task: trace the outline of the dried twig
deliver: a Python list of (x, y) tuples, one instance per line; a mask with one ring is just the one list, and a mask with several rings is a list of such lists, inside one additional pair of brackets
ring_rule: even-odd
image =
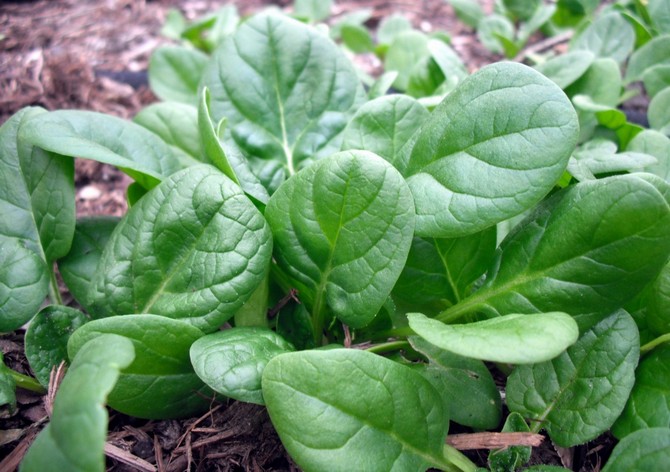
[(544, 438), (541, 434), (518, 432), (505, 433), (489, 432), (483, 433), (457, 434), (448, 436), (446, 442), (450, 445), (459, 450), (490, 449), (500, 449), (512, 446), (538, 446), (543, 442)]
[(152, 464), (136, 456), (131, 453), (106, 442), (104, 450), (106, 455), (111, 458), (135, 468), (139, 471), (152, 472), (156, 472), (156, 467)]

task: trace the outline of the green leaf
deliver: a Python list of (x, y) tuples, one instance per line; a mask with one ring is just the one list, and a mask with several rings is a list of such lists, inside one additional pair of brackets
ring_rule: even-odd
[(670, 263), (664, 266), (658, 277), (651, 286), (647, 294), (647, 304), (646, 321), (651, 331), (656, 335), (660, 336), (670, 332)]
[(360, 54), (371, 52), (373, 51), (375, 46), (369, 31), (366, 27), (359, 25), (343, 25), (341, 29), (341, 37), (345, 46), (355, 53)]
[(657, 158), (657, 164), (646, 167), (645, 171), (650, 172), (662, 178), (667, 181), (670, 181), (670, 138), (654, 130), (643, 130), (632, 139), (628, 144), (627, 151), (645, 153), (653, 156)]
[(653, 97), (662, 90), (670, 86), (670, 63), (666, 64), (662, 64), (650, 67), (643, 72), (642, 77), (645, 89), (649, 97)]
[(527, 20), (532, 17), (536, 10), (538, 9), (542, 2), (541, 0), (503, 0), (502, 3), (507, 11), (511, 13), (516, 19), (523, 20)]
[(88, 318), (80, 311), (66, 306), (58, 305), (51, 305), (42, 309), (32, 320), (25, 335), (25, 353), (31, 368), (39, 382), (46, 387), (49, 383), (51, 371), (63, 361), (68, 361), (67, 348), (67, 343), (72, 333), (87, 322)]
[[(511, 446), (503, 449), (491, 450), (488, 457), (488, 463), (492, 472), (502, 472), (515, 471), (526, 464), (530, 460), (532, 448), (528, 446)], [(522, 416), (517, 413), (512, 412), (508, 416), (502, 429), (501, 432), (530, 432), (530, 429)]]
[(205, 154), (210, 162), (220, 170), (236, 184), (240, 185), (240, 181), (237, 177), (235, 172), (228, 160), (222, 145), (219, 139), (219, 128), (225, 126), (225, 118), (216, 127), (211, 118), (210, 107), (210, 91), (205, 87), (198, 102), (197, 120), (199, 132), (200, 142)]
[[(582, 138), (588, 138), (587, 134), (593, 132), (593, 125), (599, 124), (609, 129), (613, 130), (619, 142), (619, 147), (626, 148), (631, 140), (644, 129), (640, 126), (628, 122), (626, 115), (623, 111), (613, 106), (596, 103), (591, 97), (584, 95), (576, 95), (573, 99), (573, 103), (579, 112), (580, 118), (585, 125), (582, 131)], [(591, 119), (595, 116), (595, 122)]]
[(150, 57), (148, 71), (149, 86), (156, 96), (165, 101), (173, 101), (195, 106), (197, 102), (198, 84), (209, 59), (207, 55), (195, 49), (181, 46), (170, 45), (157, 48)]
[(323, 20), (329, 17), (332, 4), (332, 0), (295, 0), (293, 8), (294, 12), (294, 15), (300, 18), (305, 18), (310, 21), (314, 21), (314, 22)]
[(395, 296), (415, 307), (435, 304), (441, 310), (456, 304), (468, 295), (472, 284), (485, 273), (494, 257), (496, 245), (496, 230), (495, 226), (483, 231), (460, 238), (447, 239), (425, 238), (414, 237), (405, 266), (393, 290)]
[[(186, 166), (201, 162), (203, 158), (198, 131), (197, 118), (197, 109), (192, 105), (174, 102), (158, 102), (141, 109), (132, 121), (153, 132), (169, 145), (174, 153), (181, 156), (180, 159)], [(179, 155), (180, 152), (186, 155)]]
[(0, 350), (0, 406), (8, 405), (12, 411), (16, 408), (16, 395), (15, 391), (16, 387), (15, 382), (10, 369), (4, 364), (4, 357), (2, 352)]
[(418, 372), (431, 382), (442, 397), (445, 408), (449, 413), (451, 421), (478, 429), (492, 429), (497, 427), (501, 418), (501, 398), (490, 372), (483, 362), (454, 354), (438, 348), (417, 336), (413, 336), (408, 339), (414, 349), (426, 356), (429, 361), (429, 365), (419, 364), (422, 368)]
[(120, 221), (119, 217), (100, 216), (98, 217), (84, 217), (77, 221), (71, 250), (67, 255), (58, 261), (58, 269), (70, 293), (84, 309), (89, 310), (90, 306), (88, 298), (91, 283), (97, 271), (99, 261), (106, 245), (114, 229)]
[(467, 70), (461, 59), (451, 47), (443, 41), (432, 39), (428, 43), (428, 49), (432, 59), (439, 68), (444, 76), (446, 80), (438, 89), (437, 91), (446, 93), (450, 92), (469, 75)]
[(670, 428), (649, 428), (634, 433), (621, 440), (615, 447), (606, 465), (601, 471), (606, 472), (616, 472), (620, 471), (633, 472), (647, 472), (651, 470), (659, 470), (670, 462)]
[(651, 40), (632, 54), (627, 65), (625, 76), (625, 81), (627, 84), (641, 79), (646, 71), (652, 67), (660, 65), (670, 65), (670, 34), (665, 34), (656, 37)]
[(84, 345), (73, 361), (57, 392), (54, 402), (51, 422), (44, 428), (32, 444), (21, 464), (21, 472), (39, 472), (47, 470), (57, 470), (77, 472), (105, 471), (104, 449), (107, 433), (108, 412), (104, 406), (105, 400), (117, 381), (121, 370), (130, 365), (134, 357), (134, 350), (131, 342), (119, 336), (113, 335), (104, 335)]
[(91, 283), (90, 299), (92, 316), (96, 318), (116, 315), (150, 313), (183, 320), (207, 332), (214, 331), (236, 313), (263, 280), (268, 270), (272, 247), (270, 229), (260, 213), (237, 185), (212, 166), (196, 165), (170, 176), (133, 206), (117, 226), (103, 252), (97, 273)]
[(87, 342), (108, 334), (120, 335), (132, 341), (135, 349), (135, 360), (124, 370), (109, 397), (108, 402), (111, 407), (123, 413), (140, 418), (159, 419), (188, 417), (205, 411), (210, 403), (211, 392), (202, 382), (194, 372), (189, 357), (190, 346), (204, 335), (200, 330), (182, 321), (149, 314), (120, 316), (90, 321), (75, 331), (69, 339), (67, 348), (69, 357), (74, 358)]
[(639, 335), (634, 320), (627, 312), (620, 310), (603, 320), (581, 336), (579, 340), (562, 355), (551, 361), (538, 364), (517, 367), (508, 378), (506, 391), (508, 408), (540, 423), (555, 443), (564, 447), (571, 447), (593, 439), (609, 429), (622, 411), (635, 381), (634, 373), (639, 357)]
[(443, 349), (462, 356), (489, 361), (516, 364), (524, 364), (541, 362), (554, 358), (575, 342), (579, 335), (578, 328), (572, 317), (564, 313), (552, 312), (531, 315), (511, 314), (477, 322), (458, 325), (448, 325), (418, 313), (408, 313), (409, 325), (414, 332), (432, 344)]
[(342, 149), (362, 149), (376, 153), (392, 164), (402, 174), (406, 168), (414, 141), (414, 135), (429, 114), (427, 110), (414, 99), (406, 95), (396, 94), (385, 96), (372, 100), (361, 106), (344, 131)]
[(35, 315), (47, 294), (52, 262), (69, 251), (74, 230), (75, 213), (74, 200), (74, 168), (72, 159), (55, 155), (32, 146), (21, 137), (28, 123), (37, 117), (48, 115), (40, 108), (25, 108), (15, 114), (0, 127), (0, 163), (2, 167), (0, 174), (0, 332), (14, 331)]
[(197, 48), (208, 53), (213, 51), (223, 39), (235, 31), (240, 21), (239, 13), (237, 8), (233, 3), (222, 7), (210, 14), (195, 22), (183, 31), (182, 38), (187, 40)]
[(534, 67), (540, 72), (558, 85), (561, 89), (565, 89), (584, 75), (595, 59), (595, 55), (591, 52), (586, 50), (576, 50), (561, 54), (556, 56)]
[(568, 172), (579, 181), (592, 180), (598, 175), (625, 172), (639, 171), (647, 167), (652, 166), (657, 163), (657, 159), (649, 154), (634, 152), (627, 152), (617, 153), (617, 146), (614, 142), (602, 139), (589, 142), (573, 154), (568, 164)]
[(293, 346), (276, 333), (268, 329), (247, 327), (237, 327), (204, 336), (195, 342), (190, 349), (190, 358), (196, 373), (208, 386), (217, 392), (234, 399), (263, 405), (264, 401), (261, 389), (261, 377), (267, 363), (275, 356), (294, 350)]
[(228, 119), (230, 134), (241, 150), (253, 160), (262, 159), (261, 163), (277, 162), (290, 175), (298, 170), (303, 162), (326, 156), (340, 149), (342, 131), (357, 108), (365, 98), (365, 92), (350, 62), (331, 40), (313, 28), (286, 17), (268, 13), (257, 15), (242, 24), (235, 34), (225, 39), (214, 55), (204, 75), (201, 86), (206, 86), (212, 93), (211, 111), (213, 120), (217, 122), (224, 117)]
[(412, 152), (407, 172), (407, 181), (414, 196), (417, 212), (417, 236), (458, 237), (477, 232), (520, 213), (538, 203), (553, 187), (562, 174), (576, 143), (578, 128), (576, 115), (568, 99), (554, 83), (534, 70), (517, 63), (498, 63), (483, 68), (463, 81), (432, 113), (423, 126)]
[(484, 12), (479, 2), (475, 2), (471, 0), (446, 0), (453, 8), (458, 18), (464, 23), (472, 28), (476, 28), (481, 20), (484, 16)]
[(595, 54), (597, 57), (614, 59), (619, 64), (623, 64), (633, 50), (635, 42), (635, 31), (628, 21), (618, 12), (614, 11), (598, 16), (576, 39), (572, 45), (572, 49), (579, 50), (588, 50)]
[(655, 29), (659, 33), (670, 33), (670, 2), (667, 0), (649, 0), (647, 7), (648, 8), (649, 16)]
[(399, 74), (395, 71), (391, 71), (384, 73), (375, 80), (370, 87), (368, 91), (368, 99), (373, 100), (382, 97), (388, 94), (389, 90)]
[(393, 85), (398, 90), (405, 91), (408, 89), (413, 69), (423, 60), (429, 57), (429, 52), (427, 47), (429, 39), (425, 34), (415, 30), (408, 30), (397, 34), (386, 52), (384, 60), (384, 71), (396, 71), (398, 75)]
[(563, 311), (575, 316), (582, 330), (631, 300), (650, 282), (655, 279), (670, 254), (670, 205), (670, 189), (665, 181), (650, 174), (635, 173), (579, 183), (556, 194), (542, 204), (526, 219), (511, 232), (500, 247), (499, 258), (488, 275), (486, 284), (471, 296), (437, 317), (445, 321), (457, 319), (467, 313), (482, 311), (493, 314)]
[(667, 136), (670, 135), (670, 87), (667, 87), (652, 98), (648, 108), (648, 118), (650, 127), (659, 131)]
[(411, 30), (412, 26), (411, 22), (403, 15), (398, 13), (394, 13), (384, 17), (381, 21), (377, 30), (377, 40), (379, 44), (390, 45), (400, 33)]
[(118, 167), (136, 180), (145, 188), (152, 188), (162, 179), (182, 168), (183, 164), (174, 156), (167, 145), (153, 133), (137, 124), (109, 115), (89, 111), (67, 110), (58, 110), (33, 116), (22, 128), (20, 138), (25, 142), (64, 156), (71, 156), (91, 159)]
[(321, 329), (329, 310), (343, 322), (355, 328), (363, 327), (370, 322), (386, 300), (402, 269), (410, 247), (414, 225), (414, 213), (411, 195), (401, 175), (385, 160), (368, 151), (344, 151), (317, 162), (283, 184), (269, 201), (265, 215), (272, 228), (276, 250), (275, 255), (278, 264), (296, 283), (302, 301), (307, 303), (316, 319), (315, 336), (321, 336)]
[(658, 347), (644, 357), (637, 368), (635, 384), (622, 414), (612, 428), (613, 434), (619, 438), (623, 438), (639, 430), (657, 427), (670, 428), (670, 346), (666, 344)]
[(512, 43), (514, 39), (514, 26), (510, 20), (501, 15), (496, 14), (492, 14), (486, 16), (480, 20), (477, 26), (477, 37), (484, 47), (493, 53), (500, 54), (506, 52), (500, 38), (506, 38)]
[(432, 465), (443, 467), (442, 451), (448, 425), (448, 419), (437, 393), (429, 382), (407, 367), (365, 351), (342, 349), (323, 351), (305, 351), (280, 355), (272, 359), (265, 368), (262, 381), (263, 392), (271, 420), (288, 452), (304, 471), (324, 471), (376, 470), (395, 471), (423, 470)]

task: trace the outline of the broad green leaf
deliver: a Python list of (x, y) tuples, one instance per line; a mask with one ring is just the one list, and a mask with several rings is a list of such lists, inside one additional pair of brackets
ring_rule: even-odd
[(641, 126), (628, 122), (626, 114), (621, 110), (611, 105), (604, 105), (597, 103), (590, 97), (586, 95), (577, 95), (573, 97), (573, 102), (579, 114), (581, 123), (585, 126), (582, 127), (582, 140), (589, 138), (598, 124), (613, 131), (618, 140), (619, 147), (626, 148), (631, 140), (644, 129)]
[(197, 109), (192, 105), (174, 102), (158, 102), (144, 108), (134, 117), (133, 121), (156, 134), (166, 143), (171, 146), (174, 153), (182, 152), (187, 155), (180, 157), (185, 166), (201, 162), (203, 158), (198, 131), (198, 124)]
[(470, 0), (446, 0), (453, 8), (458, 18), (464, 23), (472, 28), (476, 28), (481, 20), (484, 16), (484, 12), (480, 3)]
[(503, 44), (499, 38), (505, 38), (512, 42), (514, 39), (514, 26), (511, 21), (504, 16), (497, 14), (492, 14), (484, 17), (477, 25), (477, 37), (484, 47), (490, 51), (497, 54), (501, 54), (505, 52)]
[(670, 34), (665, 34), (656, 37), (651, 40), (632, 54), (627, 65), (625, 76), (625, 82), (628, 83), (642, 79), (645, 72), (652, 67), (660, 65), (670, 65)]
[(645, 89), (649, 97), (654, 97), (659, 92), (670, 86), (670, 63), (666, 64), (661, 64), (650, 67), (643, 72), (642, 77)]
[(72, 333), (89, 320), (81, 311), (63, 305), (51, 305), (42, 309), (31, 322), (25, 335), (25, 353), (31, 368), (37, 379), (42, 385), (47, 386), (49, 382), (51, 371), (63, 361), (68, 361), (67, 348), (67, 343)]
[(293, 175), (305, 161), (324, 157), (340, 149), (342, 131), (355, 111), (365, 98), (365, 93), (353, 67), (338, 46), (317, 30), (286, 17), (269, 13), (257, 15), (242, 24), (235, 34), (225, 39), (215, 53), (204, 75), (201, 86), (206, 86), (212, 93), (211, 111), (214, 122), (226, 117), (231, 135), (242, 151), (252, 159), (280, 163), (286, 174)]
[(553, 187), (562, 174), (576, 143), (578, 129), (577, 118), (571, 104), (558, 86), (531, 68), (515, 63), (498, 63), (483, 68), (463, 81), (432, 113), (423, 126), (412, 152), (406, 175), (414, 197), (417, 213), (417, 236), (458, 237), (477, 232), (520, 213), (538, 203)]
[(81, 472), (105, 471), (104, 449), (107, 433), (108, 413), (104, 405), (106, 398), (119, 378), (120, 371), (130, 365), (134, 357), (133, 344), (128, 340), (116, 335), (106, 335), (93, 340), (82, 347), (77, 356), (73, 358), (72, 363), (58, 390), (54, 401), (51, 422), (42, 430), (29, 449), (21, 464), (20, 472), (40, 472), (50, 470)]
[(468, 298), (439, 316), (441, 320), (452, 320), (471, 312), (482, 311), (494, 314), (563, 311), (576, 317), (583, 330), (632, 299), (658, 275), (670, 253), (670, 188), (666, 182), (651, 174), (635, 173), (579, 183), (559, 192), (539, 206), (532, 214), (514, 229), (500, 246), (499, 258), (488, 275), (484, 286)]
[(345, 471), (358, 470), (399, 471), (423, 470), (433, 465), (444, 468), (442, 451), (448, 425), (448, 418), (437, 393), (430, 383), (410, 368), (365, 351), (346, 349), (334, 349), (323, 351), (305, 351), (279, 355), (270, 361), (263, 372), (262, 387), (270, 418), (288, 452), (304, 471)]
[(670, 428), (670, 347), (666, 344), (656, 348), (643, 358), (636, 371), (636, 377), (635, 384), (622, 414), (612, 428), (613, 434), (619, 438), (623, 438), (638, 430), (659, 427)]
[(634, 373), (639, 357), (639, 335), (634, 320), (627, 312), (620, 310), (603, 320), (581, 336), (577, 342), (564, 353), (552, 361), (517, 367), (508, 378), (506, 389), (509, 409), (540, 423), (547, 432), (554, 443), (564, 447), (571, 447), (593, 439), (609, 429), (621, 413), (635, 381)]
[(542, 2), (541, 0), (503, 0), (502, 3), (507, 11), (511, 13), (517, 19), (522, 20), (526, 20), (530, 18), (535, 12), (539, 7)]
[(46, 114), (41, 108), (25, 108), (15, 114), (0, 127), (0, 204), (0, 332), (11, 331), (18, 328), (35, 315), (47, 294), (52, 262), (69, 251), (74, 230), (75, 213), (74, 200), (74, 168), (72, 159), (52, 154), (35, 147), (21, 137), (27, 123)]
[(418, 313), (408, 313), (409, 325), (414, 332), (430, 343), (440, 348), (462, 356), (489, 361), (516, 364), (525, 364), (541, 362), (554, 358), (575, 342), (580, 333), (574, 320), (569, 315), (559, 312), (550, 312), (531, 315), (511, 314), (477, 322), (457, 325), (448, 325)]
[(670, 2), (667, 0), (649, 0), (647, 7), (652, 24), (658, 33), (670, 33)]
[(262, 328), (237, 327), (204, 336), (195, 342), (190, 349), (190, 358), (196, 373), (207, 385), (215, 391), (231, 398), (241, 401), (264, 405), (263, 395), (261, 388), (261, 377), (267, 363), (274, 357), (280, 354), (293, 351), (293, 346), (272, 330)]
[(520, 24), (518, 29), (516, 42), (517, 44), (517, 49), (520, 49), (531, 37), (535, 33), (547, 23), (551, 20), (558, 8), (553, 3), (545, 4), (542, 1), (538, 8), (536, 8), (533, 14), (527, 21)]
[(346, 47), (355, 53), (360, 54), (371, 52), (374, 50), (374, 44), (369, 31), (365, 26), (357, 25), (344, 25), (341, 30), (341, 37), (343, 42)]
[(240, 21), (240, 17), (237, 7), (233, 4), (227, 4), (210, 14), (197, 21), (184, 30), (181, 37), (192, 43), (195, 47), (208, 53), (212, 52), (221, 41), (235, 31)]
[(621, 471), (632, 472), (647, 472), (653, 470), (660, 470), (670, 462), (670, 428), (649, 428), (634, 433), (622, 439), (615, 447), (602, 472), (617, 472)]
[(501, 418), (501, 398), (490, 372), (483, 362), (477, 360), (464, 357), (439, 349), (418, 336), (411, 336), (409, 340), (413, 348), (427, 357), (429, 364), (418, 364), (422, 367), (418, 371), (433, 384), (442, 397), (446, 409), (449, 413), (451, 421), (478, 429), (492, 429), (497, 427)]
[[(515, 471), (527, 464), (531, 457), (532, 448), (528, 446), (511, 446), (503, 449), (491, 450), (488, 457), (488, 462), (491, 472), (502, 472)], [(511, 412), (507, 418), (501, 432), (530, 432), (530, 428), (522, 416), (517, 413)]]
[(181, 39), (181, 35), (187, 26), (187, 20), (179, 10), (175, 8), (169, 8), (166, 14), (165, 21), (160, 31), (161, 35), (173, 40), (177, 40)]
[(377, 30), (377, 40), (379, 44), (390, 45), (396, 38), (399, 34), (412, 29), (412, 24), (406, 17), (398, 13), (394, 13), (385, 17), (381, 21)]
[(577, 50), (561, 54), (544, 62), (534, 68), (556, 83), (561, 89), (565, 89), (576, 81), (585, 74), (595, 59), (594, 53), (586, 50)]
[(160, 47), (154, 51), (150, 57), (148, 71), (149, 86), (156, 96), (165, 101), (173, 101), (195, 106), (197, 102), (198, 84), (209, 59), (207, 55), (195, 49), (181, 46), (170, 45)]
[(591, 98), (593, 102), (603, 106), (616, 107), (619, 101), (623, 84), (619, 65), (612, 58), (596, 58), (584, 74), (576, 81), (566, 88), (566, 92), (568, 96), (573, 97), (580, 95), (585, 95)]
[(372, 17), (373, 10), (370, 8), (357, 8), (341, 15), (339, 15), (336, 21), (330, 24), (330, 28), (329, 35), (331, 39), (336, 40), (341, 39), (341, 32), (343, 27), (347, 25), (362, 26)]
[(73, 359), (87, 342), (108, 334), (120, 335), (132, 341), (135, 349), (135, 359), (124, 371), (107, 399), (111, 407), (125, 414), (141, 418), (160, 419), (188, 417), (204, 411), (210, 403), (211, 392), (202, 382), (194, 372), (189, 357), (190, 346), (204, 335), (202, 331), (182, 321), (149, 314), (110, 317), (88, 322), (73, 333), (68, 342), (68, 356)]
[(427, 97), (436, 94), (439, 88), (445, 82), (445, 77), (440, 67), (432, 58), (429, 50), (426, 49), (427, 53), (410, 69), (409, 80), (406, 91), (407, 94), (416, 98)]
[(605, 14), (599, 15), (576, 39), (572, 45), (572, 49), (579, 50), (587, 50), (592, 52), (598, 57), (613, 58), (618, 64), (622, 64), (628, 57), (633, 50), (635, 39), (635, 31), (628, 21), (619, 13), (615, 11), (611, 11)]
[(40, 114), (32, 118), (22, 127), (20, 138), (25, 142), (64, 156), (71, 156), (91, 159), (118, 167), (136, 180), (145, 188), (151, 188), (164, 178), (182, 168), (183, 164), (173, 155), (166, 143), (151, 132), (139, 125), (113, 116), (88, 111), (68, 110), (58, 110), (51, 112)]
[(428, 43), (428, 49), (432, 59), (440, 69), (445, 78), (445, 82), (436, 90), (442, 93), (449, 93), (469, 75), (467, 70), (461, 59), (451, 47), (443, 41), (432, 39)]
[(16, 386), (10, 370), (4, 363), (3, 353), (0, 350), (0, 406), (9, 405), (10, 409), (14, 410), (16, 406), (16, 394), (15, 392)]
[(272, 247), (270, 230), (262, 216), (238, 186), (212, 166), (197, 164), (167, 178), (132, 207), (116, 228), (104, 250), (90, 292), (91, 313), (94, 318), (128, 314), (153, 313), (168, 317), (181, 319), (207, 332), (215, 331), (240, 308), (263, 280), (268, 269)]
[(670, 87), (667, 87), (652, 98), (648, 108), (648, 118), (650, 127), (659, 131), (667, 136), (670, 135)]
[(664, 266), (658, 277), (651, 286), (647, 294), (647, 304), (646, 321), (649, 328), (655, 335), (660, 336), (670, 332), (670, 263)]
[(398, 75), (393, 85), (398, 90), (405, 91), (409, 86), (411, 74), (416, 65), (429, 56), (427, 45), (429, 40), (427, 36), (420, 32), (415, 30), (407, 30), (396, 35), (393, 41), (386, 52), (384, 60), (384, 71), (396, 71)]
[(447, 239), (425, 238), (414, 237), (405, 266), (393, 290), (395, 296), (415, 307), (431, 305), (437, 306), (441, 310), (456, 304), (468, 295), (472, 284), (485, 273), (494, 257), (496, 245), (496, 230), (495, 226), (483, 231), (460, 238)]
[(332, 4), (332, 0), (295, 0), (293, 8), (294, 15), (301, 18), (305, 18), (310, 21), (320, 21), (326, 19), (330, 14)]
[(315, 328), (319, 333), (322, 324), (334, 316), (354, 328), (362, 327), (371, 321), (387, 298), (403, 267), (410, 247), (414, 226), (414, 213), (411, 195), (401, 175), (385, 160), (368, 151), (344, 151), (322, 160), (305, 169), (282, 185), (269, 201), (265, 215), (272, 229), (276, 250), (274, 255), (278, 264), (296, 283), (302, 301), (306, 302), (318, 319)]
[(98, 264), (104, 249), (114, 229), (119, 222), (119, 218), (106, 216), (98, 217), (84, 217), (77, 221), (71, 250), (67, 255), (58, 261), (58, 269), (70, 293), (84, 309), (89, 310), (90, 306), (88, 299), (91, 282), (97, 272)]
[(368, 91), (368, 98), (371, 100), (382, 97), (387, 95), (398, 75), (397, 71), (392, 71), (384, 73), (375, 80), (370, 87)]
[(382, 157), (396, 167), (401, 174), (405, 171), (414, 141), (413, 137), (423, 122), (430, 113), (414, 99), (406, 95), (395, 94), (385, 96), (372, 100), (361, 106), (344, 131), (342, 149), (362, 149), (373, 152)]
[(568, 172), (579, 181), (590, 180), (594, 180), (596, 175), (638, 171), (644, 168), (655, 165), (658, 162), (656, 158), (648, 154), (636, 152), (627, 152), (617, 153), (617, 146), (614, 142), (607, 140), (594, 140), (586, 144), (573, 154), (568, 164)]
[(646, 167), (645, 171), (650, 172), (670, 182), (670, 138), (654, 130), (643, 130), (632, 139), (628, 144), (627, 151), (645, 153), (656, 157), (657, 163), (653, 165)]

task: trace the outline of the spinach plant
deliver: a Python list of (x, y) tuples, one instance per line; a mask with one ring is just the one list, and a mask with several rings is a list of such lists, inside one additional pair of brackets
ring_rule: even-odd
[[(508, 417), (503, 431), (546, 431), (556, 444), (570, 446), (590, 441), (611, 428), (623, 439), (608, 466), (612, 471), (639, 458), (649, 430), (631, 431), (644, 421), (630, 402), (651, 403), (650, 379), (634, 382), (640, 354), (649, 352), (639, 369), (662, 360), (670, 328), (666, 317), (670, 247), (670, 186), (662, 172), (631, 172), (596, 176), (569, 164), (580, 138), (579, 116), (561, 87), (535, 69), (516, 63), (495, 63), (460, 81), (432, 112), (410, 95), (385, 95), (370, 99), (342, 50), (318, 29), (277, 14), (263, 13), (248, 19), (222, 41), (205, 64), (191, 103), (162, 102), (142, 111), (134, 123), (91, 112), (25, 108), (0, 127), (0, 261), (0, 330), (13, 331), (32, 319), (25, 347), (38, 380), (64, 359), (72, 362), (56, 398), (52, 420), (27, 454), (21, 470), (40, 470), (52, 456), (67, 470), (102, 470), (104, 415), (99, 403), (140, 418), (178, 418), (204, 412), (215, 395), (264, 405), (287, 451), (304, 470), (475, 470), (477, 466), (446, 442), (450, 420), (471, 428), (497, 430), (502, 419), (502, 400), (486, 362), (496, 363), (506, 379)], [(132, 207), (120, 221), (98, 218), (75, 221), (72, 160), (74, 156), (116, 165), (135, 180), (127, 192)], [(490, 468), (524, 467), (529, 452), (521, 447), (511, 456), (490, 454)], [(57, 289), (54, 263), (83, 311), (62, 306)], [(1, 393), (8, 398), (18, 377), (7, 368), (0, 369)], [(660, 420), (659, 449), (656, 465), (667, 459), (667, 420)], [(51, 305), (38, 311), (47, 295)], [(87, 417), (86, 431), (76, 426)], [(647, 149), (634, 151), (648, 159)]]

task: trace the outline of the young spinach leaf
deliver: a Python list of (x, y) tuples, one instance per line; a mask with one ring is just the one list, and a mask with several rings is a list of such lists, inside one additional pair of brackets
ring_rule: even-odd
[(0, 350), (0, 406), (8, 405), (12, 411), (16, 408), (16, 387), (14, 379), (12, 376), (11, 371), (4, 363), (4, 355)]
[(408, 367), (367, 352), (348, 349), (333, 349), (322, 351), (305, 351), (280, 355), (270, 360), (263, 373), (262, 388), (270, 417), (289, 453), (304, 471), (349, 471), (354, 463), (356, 469), (397, 471), (424, 470), (430, 466), (444, 467), (443, 446), (448, 426), (448, 418), (438, 394), (428, 381)]
[(73, 358), (72, 363), (58, 390), (54, 402), (51, 422), (42, 430), (28, 451), (21, 464), (21, 472), (39, 472), (47, 470), (58, 470), (78, 472), (102, 472), (105, 468), (104, 449), (107, 433), (108, 414), (104, 404), (107, 396), (119, 378), (120, 371), (130, 365), (134, 357), (133, 343), (120, 336), (107, 334), (83, 345), (77, 356)]
[(198, 86), (199, 81), (208, 62), (209, 57), (204, 53), (192, 48), (181, 46), (170, 45), (160, 47), (153, 52), (150, 58), (148, 72), (148, 77), (150, 88), (161, 100), (177, 102), (195, 106), (197, 102)]
[(413, 149), (406, 174), (408, 184), (414, 196), (417, 212), (417, 236), (458, 237), (479, 231), (522, 212), (539, 202), (552, 188), (563, 172), (576, 142), (578, 129), (576, 114), (568, 99), (554, 83), (532, 69), (516, 63), (500, 63), (485, 67), (462, 82), (432, 113), (424, 125)]
[(270, 229), (262, 216), (238, 186), (216, 169), (206, 164), (190, 167), (167, 178), (132, 207), (116, 228), (102, 255), (96, 275), (91, 284), (90, 299), (94, 318), (135, 313), (155, 313), (172, 318), (179, 318), (207, 332), (214, 331), (233, 315), (251, 295), (267, 274), (272, 248)]
[(619, 64), (623, 64), (633, 50), (635, 41), (635, 32), (629, 22), (618, 12), (614, 11), (599, 16), (584, 30), (579, 35), (573, 42), (571, 49), (578, 50), (587, 50), (592, 52), (598, 57), (606, 57), (614, 59)]
[(570, 447), (591, 440), (610, 428), (623, 410), (635, 380), (634, 372), (639, 359), (639, 335), (634, 321), (627, 312), (620, 310), (600, 322), (581, 336), (579, 340), (564, 353), (552, 361), (517, 367), (507, 379), (507, 402), (510, 409), (536, 421), (539, 428), (545, 428), (554, 442), (562, 447)]
[(602, 470), (604, 472), (616, 472), (620, 471), (633, 472), (649, 472), (647, 471), (658, 469), (659, 465), (664, 465), (670, 463), (670, 428), (651, 428), (638, 431), (622, 439), (615, 447), (606, 465)]

